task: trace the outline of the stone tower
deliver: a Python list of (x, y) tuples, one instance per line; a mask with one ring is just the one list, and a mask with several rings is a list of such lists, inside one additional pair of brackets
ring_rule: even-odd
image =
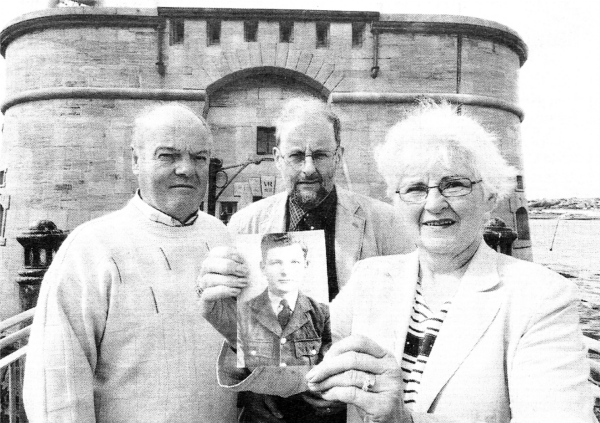
[[(342, 119), (342, 139), (346, 152), (345, 171), (338, 182), (360, 193), (384, 199), (384, 183), (375, 170), (371, 147), (382, 141), (385, 131), (412, 108), (417, 97), (428, 96), (456, 103), (498, 136), (501, 153), (519, 172), (516, 192), (493, 213), (519, 233), (513, 252), (521, 258), (531, 258), (526, 202), (523, 184), (520, 130), (523, 113), (517, 104), (518, 71), (528, 56), (525, 44), (515, 32), (500, 24), (473, 18), (439, 15), (386, 15), (375, 12), (177, 8), (128, 9), (71, 7), (45, 10), (20, 17), (0, 32), (0, 50), (7, 63), (7, 98), (0, 108), (5, 118), (0, 167), (0, 319), (18, 312), (18, 291), (15, 280), (24, 252), (15, 239), (36, 219), (52, 220), (61, 230), (70, 230), (83, 222), (121, 207), (137, 189), (130, 167), (130, 139), (133, 117), (147, 106), (172, 100), (183, 102), (207, 119), (215, 134), (216, 155), (226, 167), (269, 156), (273, 141), (273, 120), (285, 99), (299, 95), (310, 95), (330, 101)], [(226, 220), (235, 210), (260, 197), (282, 189), (272, 161), (247, 166), (219, 197), (216, 214)]]

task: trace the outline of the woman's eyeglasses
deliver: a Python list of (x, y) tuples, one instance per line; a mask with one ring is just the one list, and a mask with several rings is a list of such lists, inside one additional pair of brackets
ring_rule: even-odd
[(467, 195), (472, 192), (472, 186), (483, 181), (482, 180), (472, 181), (467, 178), (443, 178), (438, 185), (428, 186), (422, 183), (417, 183), (404, 186), (399, 188), (396, 192), (402, 200), (408, 203), (419, 203), (425, 201), (428, 195), (429, 190), (432, 189), (437, 188), (442, 196), (447, 197), (458, 197)]

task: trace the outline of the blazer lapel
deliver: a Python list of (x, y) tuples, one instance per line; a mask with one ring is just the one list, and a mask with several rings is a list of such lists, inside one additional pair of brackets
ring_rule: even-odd
[(459, 289), (455, 296), (427, 362), (420, 385), (419, 394), (416, 405), (416, 411), (428, 412), (431, 406), (442, 389), (466, 358), (485, 332), (498, 312), (502, 299), (501, 289), (498, 285), (500, 281), (497, 268), (497, 259), (494, 253), (485, 245), (481, 245), (471, 262), (464, 276)]
[(288, 196), (287, 192), (283, 192), (277, 195), (277, 198), (268, 209), (264, 211), (259, 222), (259, 233), (263, 234), (268, 233), (280, 233), (285, 232), (286, 205)]
[[(404, 266), (395, 266), (390, 270), (389, 275), (393, 283), (390, 290), (390, 295), (387, 299), (382, 299), (382, 304), (390, 304), (389, 316), (391, 315), (390, 323), (392, 322), (394, 345), (390, 347), (395, 356), (396, 360), (400, 364), (402, 360), (410, 318), (412, 311), (419, 269), (418, 255), (417, 250), (406, 256), (406, 261)], [(377, 314), (384, 314), (381, 310), (377, 310)]]
[(366, 221), (363, 217), (358, 214), (360, 205), (350, 197), (345, 194), (342, 190), (338, 190), (338, 201), (336, 209), (335, 235), (336, 269), (339, 288), (343, 287), (342, 283), (348, 280), (350, 273), (355, 262), (359, 260), (364, 236)]

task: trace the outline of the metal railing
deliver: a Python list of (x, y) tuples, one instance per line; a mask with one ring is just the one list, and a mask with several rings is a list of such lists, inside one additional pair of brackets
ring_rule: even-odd
[[(27, 348), (25, 344), (31, 330), (30, 319), (33, 317), (35, 309), (33, 308), (0, 322), (0, 335), (9, 331), (7, 335), (0, 339), (0, 423), (24, 423), (28, 421), (24, 410), (22, 398), (22, 392), (24, 365)], [(23, 326), (15, 330), (17, 326)]]

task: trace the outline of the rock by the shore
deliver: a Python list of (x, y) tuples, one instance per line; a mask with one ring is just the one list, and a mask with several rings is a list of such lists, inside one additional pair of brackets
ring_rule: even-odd
[(600, 219), (600, 198), (568, 198), (566, 199), (548, 199), (530, 200), (528, 203), (530, 214), (530, 218), (537, 219), (554, 219), (558, 218), (572, 220), (579, 220)]

